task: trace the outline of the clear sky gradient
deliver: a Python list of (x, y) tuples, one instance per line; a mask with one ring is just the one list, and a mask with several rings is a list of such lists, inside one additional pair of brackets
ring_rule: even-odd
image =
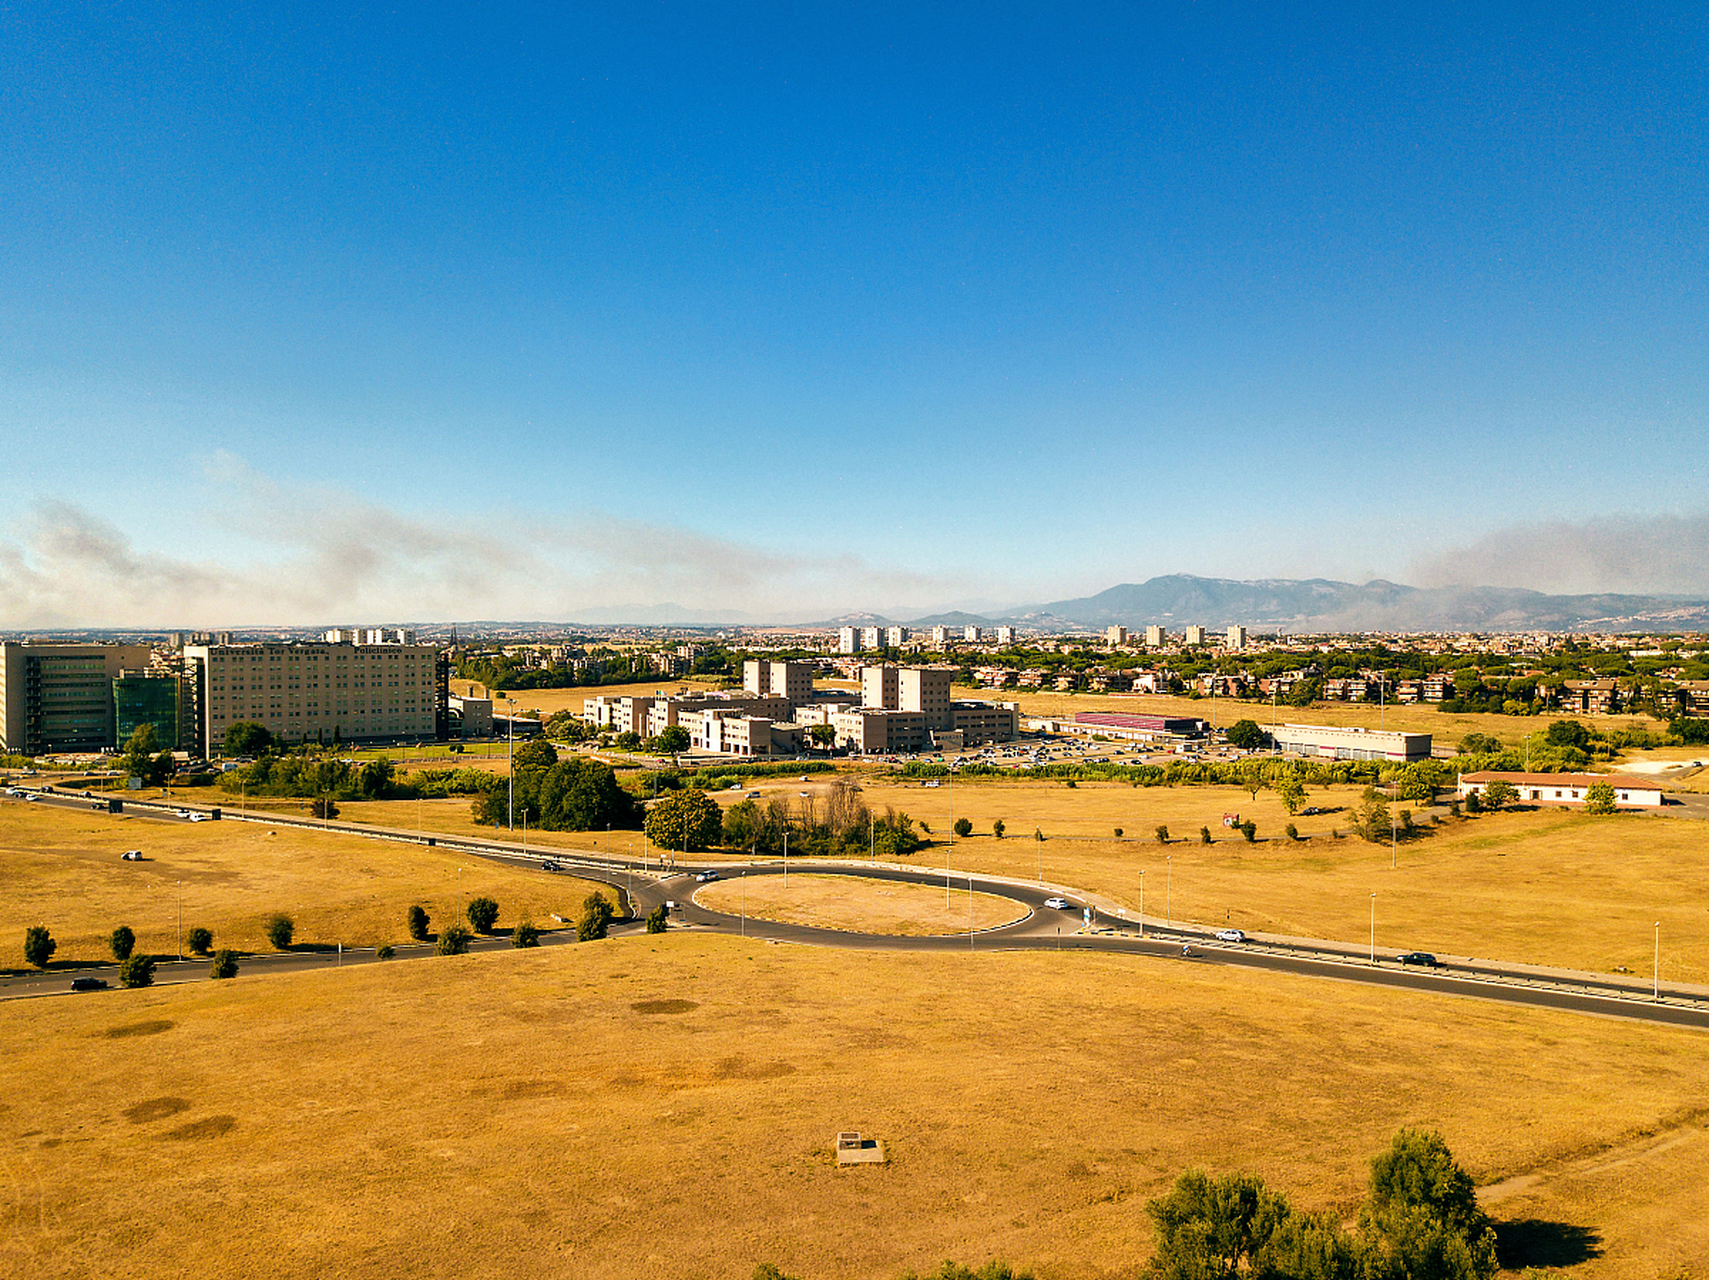
[(574, 616), (579, 608), (667, 602), (778, 615), (1041, 602), (1169, 572), (1709, 593), (1709, 12), (1702, 6), (873, 5), (224, 6), (81, 3), (0, 8), (0, 442), (0, 626)]

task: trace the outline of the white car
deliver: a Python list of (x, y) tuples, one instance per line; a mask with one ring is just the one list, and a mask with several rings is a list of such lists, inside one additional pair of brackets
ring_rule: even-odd
[(192, 814), (190, 810), (181, 808), (174, 811), (176, 817), (187, 820), (192, 818)]
[(121, 860), (130, 861), (141, 861), (143, 857), (141, 850), (130, 850), (121, 854)]
[(1065, 898), (1059, 897), (1052, 897), (1045, 900), (1044, 905), (1050, 909), (1066, 911), (1071, 909), (1071, 905)]
[(697, 873), (696, 877), (697, 882), (705, 883), (715, 881), (720, 878), (719, 872), (713, 869), (708, 869)]
[(192, 822), (202, 822), (210, 820), (210, 815), (198, 812), (190, 812), (187, 819)]
[(1243, 943), (1247, 941), (1247, 937), (1242, 930), (1233, 928), (1216, 931), (1216, 940), (1232, 943)]

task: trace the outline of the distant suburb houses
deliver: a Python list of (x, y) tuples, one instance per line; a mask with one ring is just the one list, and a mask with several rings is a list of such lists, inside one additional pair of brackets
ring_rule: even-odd
[(814, 725), (830, 726), (836, 747), (858, 754), (893, 754), (947, 749), (1015, 739), (1021, 723), (1017, 704), (953, 700), (950, 695), (954, 669), (946, 666), (902, 667), (889, 664), (860, 667), (861, 691), (858, 702), (849, 693), (813, 689), (811, 664), (784, 661), (746, 660), (743, 690), (646, 697), (596, 697), (583, 701), (583, 720), (600, 731), (654, 737), (673, 725), (688, 731), (692, 750), (713, 754), (754, 757), (795, 755), (804, 749)]

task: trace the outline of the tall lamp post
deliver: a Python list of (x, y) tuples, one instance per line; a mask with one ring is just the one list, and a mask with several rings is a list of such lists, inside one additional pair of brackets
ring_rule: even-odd
[(1169, 927), (1172, 928), (1172, 855), (1167, 855), (1166, 860), (1166, 921)]
[(1145, 919), (1144, 908), (1144, 881), (1145, 873), (1142, 869), (1139, 873), (1140, 879), (1140, 903), (1139, 926), (1139, 935), (1142, 940), (1144, 936)]
[[(183, 937), (182, 922), (182, 879), (176, 881), (177, 887), (177, 920), (178, 942), (178, 959), (182, 961), (182, 941)], [(1659, 925), (1658, 927), (1658, 939), (1659, 937)]]
[(1374, 913), (1377, 894), (1373, 891), (1370, 895), (1370, 963), (1375, 966), (1374, 935)]
[(1653, 1001), (1659, 1003), (1659, 934), (1660, 922), (1656, 921), (1654, 926), (1655, 934), (1653, 969)]
[(507, 719), (508, 731), (507, 754), (507, 827), (514, 832), (514, 735), (515, 699), (506, 697), (506, 701), (510, 709)]

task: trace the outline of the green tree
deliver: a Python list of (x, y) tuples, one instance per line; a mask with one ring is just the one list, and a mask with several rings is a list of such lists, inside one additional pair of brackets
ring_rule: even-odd
[(1395, 1136), (1389, 1149), (1373, 1159), (1367, 1205), (1361, 1215), (1361, 1230), (1392, 1274), (1461, 1280), (1489, 1280), (1497, 1268), (1494, 1230), (1477, 1204), (1472, 1178), (1456, 1163), (1439, 1133), (1407, 1128)]
[(330, 820), (336, 818), (340, 812), (338, 806), (330, 797), (318, 796), (313, 799), (310, 807), (312, 815), (319, 819)]
[(1610, 783), (1603, 781), (1591, 784), (1585, 793), (1585, 807), (1587, 814), (1606, 815), (1617, 812), (1617, 803), (1615, 791)]
[(1286, 838), (1290, 841), (1298, 841), (1300, 837), (1296, 824), (1290, 822), (1285, 826), (1284, 833)]
[(1168, 826), (1164, 824), (1159, 824), (1154, 829), (1154, 834), (1156, 841), (1160, 844), (1167, 844), (1170, 838)]
[(614, 910), (611, 903), (603, 893), (595, 891), (584, 899), (582, 911), (577, 924), (577, 941), (604, 939), (607, 935), (609, 925), (614, 916)]
[(223, 739), (223, 754), (227, 756), (259, 756), (269, 751), (273, 745), (272, 735), (262, 724), (240, 720), (228, 726)]
[(376, 959), (382, 961), (389, 960), (393, 958), (395, 954), (394, 949), (389, 943), (379, 945), (376, 949)]
[(133, 954), (119, 966), (119, 980), (125, 988), (143, 988), (152, 985), (155, 967), (155, 960), (150, 956), (142, 954)]
[(466, 915), (472, 928), (477, 932), (483, 934), (490, 934), (499, 914), (499, 905), (494, 899), (484, 896), (476, 896), (469, 901), (466, 908)]
[(388, 758), (382, 757), (364, 764), (358, 776), (358, 788), (362, 796), (371, 799), (387, 799), (392, 792), (395, 784), (395, 768)]
[(277, 913), (270, 918), (266, 926), (266, 935), (275, 949), (282, 951), (287, 950), (292, 944), (294, 936), (294, 922), (288, 914)]
[(472, 936), (468, 930), (459, 925), (453, 924), (441, 930), (436, 941), (436, 954), (443, 956), (463, 955), (468, 951)]
[(189, 930), (186, 936), (186, 942), (193, 954), (200, 956), (206, 955), (212, 950), (213, 938), (211, 931), (204, 927), (197, 926)]
[(719, 844), (722, 837), (722, 814), (717, 802), (703, 791), (689, 788), (666, 796), (655, 802), (647, 811), (643, 827), (648, 839), (655, 845), (667, 849), (690, 852), (703, 851)]
[(953, 826), (954, 833), (957, 837), (964, 838), (969, 837), (972, 832), (972, 824), (970, 820), (965, 817), (955, 819)]
[(1465, 755), (1497, 754), (1503, 749), (1499, 740), (1492, 736), (1481, 732), (1472, 732), (1464, 736), (1457, 745), (1457, 753)]
[(996, 839), (1001, 840), (1006, 829), (1004, 821), (1000, 818), (993, 821), (993, 835)]
[(668, 927), (668, 914), (665, 906), (661, 904), (651, 911), (646, 919), (646, 931), (650, 934), (665, 933)]
[(691, 741), (688, 731), (680, 725), (666, 727), (654, 740), (652, 746), (657, 753), (671, 755), (675, 766), (681, 753), (690, 747)]
[(511, 938), (512, 946), (519, 949), (534, 948), (539, 947), (539, 930), (531, 921), (523, 920), (513, 929)]
[(1208, 845), (1212, 843), (1212, 835), (1209, 826), (1201, 826), (1200, 831), (1200, 840), (1201, 844)]
[(136, 939), (134, 931), (128, 925), (121, 925), (114, 930), (109, 938), (109, 946), (114, 959), (121, 962), (129, 958), (134, 950)]
[(236, 953), (230, 949), (222, 949), (215, 954), (209, 973), (210, 978), (223, 980), (234, 978), (238, 971), (238, 961)]
[(417, 941), (426, 941), (429, 935), (430, 917), (424, 908), (418, 904), (410, 907), (407, 914), (406, 926), (410, 937)]
[(1239, 769), (1240, 786), (1247, 790), (1254, 801), (1258, 792), (1266, 788), (1269, 784), (1267, 775), (1263, 766), (1255, 763), (1247, 763)]
[(642, 740), (638, 734), (632, 731), (626, 731), (615, 736), (614, 745), (617, 749), (627, 752), (638, 751), (642, 744)]
[[(901, 1280), (1033, 1280), (1031, 1273), (1014, 1270), (1009, 1264), (999, 1261), (990, 1261), (974, 1270), (950, 1260), (945, 1260), (937, 1270), (924, 1275), (910, 1271), (903, 1276)], [(770, 1276), (764, 1280), (773, 1280)]]
[(1556, 721), (1550, 725), (1545, 735), (1545, 739), (1551, 746), (1574, 748), (1585, 751), (1591, 743), (1591, 733), (1580, 721), (1568, 719)]
[(1367, 787), (1359, 804), (1354, 807), (1351, 814), (1354, 830), (1367, 842), (1376, 842), (1388, 838), (1391, 832), (1391, 819), (1386, 798), (1373, 787)]
[(1267, 736), (1258, 724), (1250, 719), (1240, 719), (1228, 728), (1226, 736), (1230, 744), (1238, 748), (1249, 750), (1255, 750), (1263, 745)]
[(1148, 1273), (1157, 1280), (1238, 1280), (1242, 1277), (1264, 1275), (1261, 1261), (1274, 1236), (1291, 1215), (1285, 1197), (1270, 1191), (1256, 1175), (1232, 1172), (1213, 1179), (1202, 1171), (1192, 1170), (1181, 1174), (1170, 1194), (1150, 1201), (1146, 1209), (1153, 1222), (1156, 1245)]
[(45, 926), (38, 925), (29, 927), (26, 931), (23, 949), (26, 961), (39, 969), (45, 969), (51, 961), (52, 956), (57, 948), (57, 944)]
[(128, 738), (123, 755), (124, 768), (128, 775), (138, 777), (148, 786), (161, 786), (171, 775), (174, 765), (170, 751), (161, 750), (155, 728), (152, 724), (145, 723), (136, 727)]
[(835, 743), (836, 731), (834, 726), (827, 724), (814, 724), (808, 728), (808, 735), (813, 744), (823, 750), (829, 750)]
[(1307, 792), (1303, 782), (1297, 773), (1290, 772), (1282, 777), (1276, 784), (1276, 791), (1290, 816), (1297, 814), (1307, 797)]
[(527, 770), (538, 770), (543, 772), (551, 768), (559, 762), (558, 753), (551, 743), (542, 737), (529, 740), (514, 749), (512, 757), (512, 769), (516, 772)]
[(1240, 823), (1238, 828), (1245, 841), (1249, 843), (1255, 842), (1256, 830), (1257, 830), (1255, 822), (1251, 819), (1247, 819)]
[(1518, 800), (1519, 794), (1516, 788), (1505, 780), (1497, 778), (1491, 781), (1483, 788), (1482, 799), (1482, 806), (1493, 811), (1498, 811), (1505, 806)]

